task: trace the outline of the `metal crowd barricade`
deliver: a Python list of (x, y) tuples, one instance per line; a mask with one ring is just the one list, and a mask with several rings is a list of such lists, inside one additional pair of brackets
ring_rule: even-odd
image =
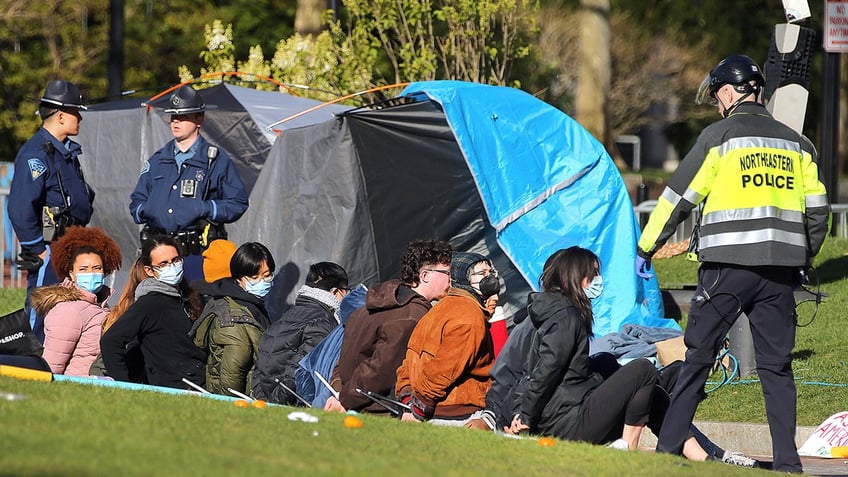
[[(842, 238), (848, 238), (848, 204), (831, 204), (833, 218), (831, 228), (831, 236)], [(668, 241), (668, 243), (676, 243), (685, 240), (689, 238), (696, 223), (699, 212), (697, 208), (692, 211), (692, 215), (680, 224), (673, 235)], [(648, 200), (633, 207), (640, 224), (643, 229), (648, 217), (658, 202), (655, 200)]]
[(833, 219), (831, 227), (831, 234), (837, 237), (844, 238), (848, 237), (848, 211), (848, 204), (832, 204), (832, 215)]
[(23, 275), (18, 267), (15, 263), (15, 259), (20, 251), (20, 244), (12, 230), (8, 220), (7, 207), (7, 200), (9, 193), (9, 187), (0, 188), (0, 210), (2, 210), (2, 220), (0, 220), (0, 250), (2, 250), (2, 261), (0, 267), (0, 288), (11, 288), (24, 287), (25, 283), (23, 279)]

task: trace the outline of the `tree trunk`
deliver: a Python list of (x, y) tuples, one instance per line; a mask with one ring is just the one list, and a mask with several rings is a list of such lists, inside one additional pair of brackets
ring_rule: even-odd
[(309, 34), (316, 35), (321, 31), (322, 27), (321, 18), (323, 11), (327, 9), (327, 0), (297, 0), (297, 6), (295, 20), (295, 31), (303, 36)]
[(610, 0), (581, 0), (580, 21), (580, 39), (578, 68), (579, 72), (576, 103), (576, 120), (605, 145), (611, 144), (607, 124), (607, 106), (611, 77), (610, 42)]

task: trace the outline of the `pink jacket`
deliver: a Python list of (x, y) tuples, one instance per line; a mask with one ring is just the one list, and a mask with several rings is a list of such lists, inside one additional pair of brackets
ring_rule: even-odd
[(109, 311), (106, 301), (111, 291), (104, 287), (97, 296), (79, 288), (67, 278), (63, 283), (39, 288), (33, 291), (31, 301), (36, 311), (44, 316), (45, 336), (43, 356), (55, 374), (89, 377), (89, 368), (100, 352), (100, 339), (102, 332), (102, 323)]

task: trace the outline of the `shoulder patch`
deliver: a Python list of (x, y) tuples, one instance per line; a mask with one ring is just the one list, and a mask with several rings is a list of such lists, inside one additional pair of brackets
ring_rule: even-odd
[(150, 171), (150, 165), (149, 160), (146, 160), (143, 165), (139, 175), (142, 175)]
[(27, 160), (30, 171), (32, 180), (35, 180), (48, 170), (46, 166), (42, 160), (38, 158), (31, 158)]

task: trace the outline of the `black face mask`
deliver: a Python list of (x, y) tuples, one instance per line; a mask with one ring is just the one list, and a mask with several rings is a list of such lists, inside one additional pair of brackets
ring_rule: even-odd
[(500, 289), (500, 282), (497, 275), (493, 274), (489, 274), (489, 275), (485, 277), (479, 282), (478, 286), (480, 293), (484, 300), (490, 297), (499, 293)]

